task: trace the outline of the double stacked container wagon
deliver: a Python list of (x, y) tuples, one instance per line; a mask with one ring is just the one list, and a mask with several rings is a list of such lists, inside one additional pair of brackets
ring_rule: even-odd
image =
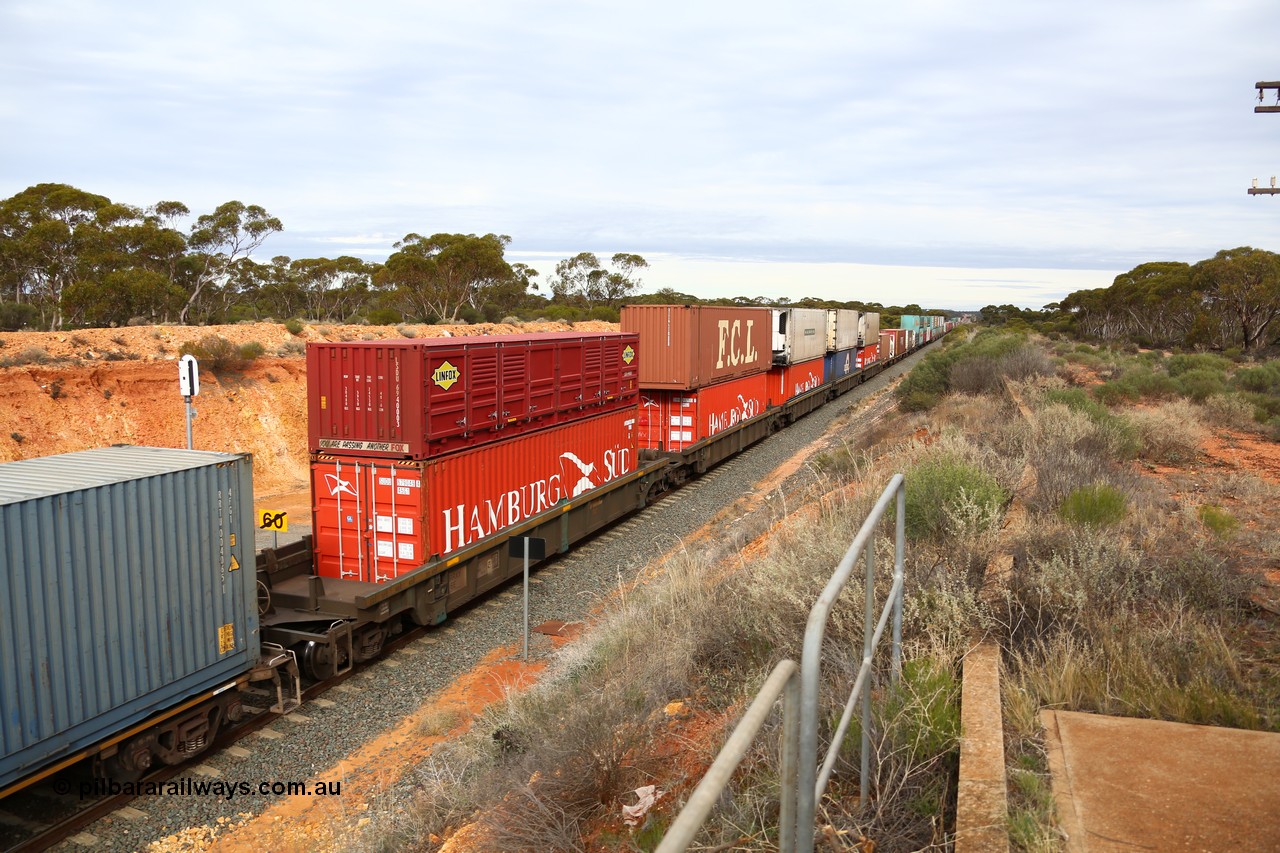
[(637, 335), (613, 333), (566, 334), (313, 344), (307, 350), (315, 568), (321, 577), (370, 583), (387, 583), (576, 496), (634, 471), (638, 457), (636, 419), (641, 364)]
[(639, 447), (656, 452), (679, 452), (765, 412), (769, 405), (768, 371), (773, 359), (770, 335), (772, 316), (769, 309), (708, 306), (641, 305), (622, 308), (621, 325), (624, 333), (637, 333), (644, 356), (640, 372)]

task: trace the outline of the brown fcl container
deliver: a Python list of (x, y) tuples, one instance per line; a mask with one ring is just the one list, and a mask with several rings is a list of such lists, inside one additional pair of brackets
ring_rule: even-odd
[(639, 384), (644, 389), (691, 390), (766, 371), (771, 364), (770, 313), (768, 309), (713, 306), (632, 305), (621, 310), (621, 327), (624, 333), (639, 334), (639, 348), (644, 354), (640, 369)]
[(424, 459), (616, 410), (634, 410), (638, 392), (638, 336), (610, 333), (495, 336), (310, 344), (307, 349), (309, 450), (315, 452), (390, 458)]
[(634, 471), (637, 461), (635, 409), (613, 412), (430, 459), (413, 461), (318, 455), (312, 462), (313, 538), (317, 575), (374, 583), (390, 582), (437, 557), (445, 556)]

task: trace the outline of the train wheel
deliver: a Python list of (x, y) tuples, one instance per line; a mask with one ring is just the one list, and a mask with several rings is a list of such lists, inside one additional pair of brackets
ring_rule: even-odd
[(102, 767), (106, 777), (123, 783), (137, 781), (150, 770), (153, 764), (153, 755), (151, 747), (154, 738), (149, 734), (145, 734), (120, 745), (116, 753), (103, 760)]
[(335, 675), (340, 664), (345, 664), (345, 653), (340, 651), (339, 659), (335, 659), (335, 650), (329, 645), (309, 640), (302, 648), (299, 660), (303, 673), (313, 680), (319, 682), (327, 680)]

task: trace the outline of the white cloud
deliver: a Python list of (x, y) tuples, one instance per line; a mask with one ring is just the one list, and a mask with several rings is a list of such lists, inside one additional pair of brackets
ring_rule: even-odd
[[(1274, 11), (1259, 0), (1087, 1), (1068, 6), (994, 0), (900, 4), (652, 3), (379, 3), (359, 9), (337, 3), (107, 4), (50, 0), (0, 5), (0, 196), (42, 181), (66, 182), (137, 205), (175, 197), (201, 213), (230, 198), (261, 204), (286, 223), (267, 251), (298, 256), (339, 250), (371, 256), (413, 230), (511, 234), (514, 250), (570, 254), (604, 247), (683, 256), (783, 262), (872, 263), (895, 267), (1122, 269), (1157, 257), (1195, 260), (1227, 245), (1273, 245), (1277, 210), (1244, 194), (1250, 178), (1279, 172), (1280, 119), (1252, 114), (1252, 82), (1277, 73), (1264, 27)], [(687, 273), (715, 279), (702, 262)]]

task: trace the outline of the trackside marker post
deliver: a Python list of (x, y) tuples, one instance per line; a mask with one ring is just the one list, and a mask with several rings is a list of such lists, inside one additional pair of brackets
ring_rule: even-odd
[(182, 356), (179, 360), (180, 393), (184, 398), (186, 406), (186, 441), (188, 450), (193, 449), (192, 422), (196, 415), (192, 405), (193, 397), (199, 394), (199, 376), (197, 359), (192, 355), (188, 354)]
[(529, 569), (531, 559), (541, 560), (545, 558), (545, 539), (532, 537), (514, 537), (508, 540), (508, 555), (513, 558), (523, 555), (523, 658), (527, 663), (529, 647)]

